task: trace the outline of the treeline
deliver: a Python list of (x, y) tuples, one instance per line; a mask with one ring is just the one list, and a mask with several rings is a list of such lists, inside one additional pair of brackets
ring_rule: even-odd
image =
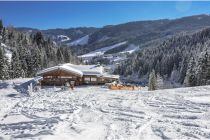
[(33, 35), (28, 33), (22, 33), (17, 31), (13, 28), (11, 27), (5, 28), (3, 25), (1, 19), (0, 21), (0, 79), (4, 79), (24, 77), (31, 77), (35, 76), (36, 72), (44, 68), (56, 65), (62, 63), (80, 63), (80, 62), (69, 48), (65, 46), (59, 46), (49, 38), (46, 39), (42, 34), (41, 32), (37, 32), (37, 33)]
[(208, 28), (190, 35), (183, 35), (175, 36), (171, 38), (166, 40), (160, 44), (154, 45), (148, 48), (143, 49), (137, 53), (129, 59), (124, 63), (123, 62), (115, 72), (125, 76), (125, 77), (130, 76), (136, 77), (137, 75), (141, 80), (141, 77), (149, 77), (149, 75), (152, 71), (154, 69), (156, 75), (159, 74), (165, 81), (169, 81), (172, 83), (176, 83), (187, 86), (194, 86), (210, 84), (210, 55), (209, 51), (210, 47), (210, 28)]

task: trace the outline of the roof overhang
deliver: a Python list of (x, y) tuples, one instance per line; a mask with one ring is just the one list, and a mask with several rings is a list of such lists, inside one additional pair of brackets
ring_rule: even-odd
[(114, 79), (119, 79), (121, 77), (118, 75), (102, 75), (101, 77), (105, 78)]
[(56, 66), (48, 68), (38, 72), (37, 74), (38, 76), (43, 75), (47, 73), (59, 70), (61, 70), (75, 74), (82, 77), (83, 75), (83, 74), (80, 70), (74, 69), (74, 68), (62, 65), (60, 66)]

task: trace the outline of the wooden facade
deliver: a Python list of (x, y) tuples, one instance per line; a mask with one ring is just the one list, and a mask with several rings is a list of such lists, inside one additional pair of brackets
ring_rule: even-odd
[(69, 72), (64, 70), (53, 70), (55, 71), (48, 72), (43, 74), (42, 77), (43, 75), (43, 80), (41, 81), (41, 85), (54, 86), (54, 85), (56, 86), (60, 86), (64, 85), (68, 82), (69, 83), (73, 81), (75, 84), (76, 85), (81, 85), (82, 83), (82, 78), (81, 76), (74, 73)]
[(66, 64), (62, 64), (64, 65), (60, 65), (45, 69), (37, 73), (38, 76), (42, 76), (43, 78), (41, 82), (41, 85), (48, 86), (63, 86), (67, 84), (76, 86), (79, 85), (88, 84), (92, 85), (103, 84), (111, 82), (118, 79), (119, 78), (113, 77), (112, 76), (114, 75), (103, 75), (103, 70), (99, 67), (94, 66), (90, 65), (78, 65)]
[(61, 86), (65, 85), (68, 81), (68, 83), (72, 83), (75, 85), (73, 86), (82, 85), (86, 85), (90, 84), (93, 85), (104, 84), (108, 82), (111, 82), (117, 79), (98, 77), (95, 75), (85, 75), (81, 76), (74, 73), (69, 72), (62, 70), (53, 70), (55, 71), (48, 72), (42, 75), (43, 76), (43, 80), (41, 81), (41, 85), (52, 86)]

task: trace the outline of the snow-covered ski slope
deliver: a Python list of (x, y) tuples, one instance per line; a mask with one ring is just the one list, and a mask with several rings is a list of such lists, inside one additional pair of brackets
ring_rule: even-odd
[(58, 88), (53, 88), (43, 89), (39, 92), (34, 93), (30, 96), (23, 96), (15, 91), (11, 85), (12, 82), (2, 82), (0, 88), (0, 115), (1, 119), (0, 126), (0, 137), (7, 139), (23, 138), (36, 139), (47, 139), (88, 140), (134, 140), (181, 139), (210, 139), (210, 86), (162, 90), (151, 92), (145, 90), (139, 91), (112, 91), (106, 88), (99, 86), (88, 86), (76, 87), (74, 91), (62, 91)]
[(119, 47), (127, 43), (127, 41), (123, 41), (125, 42), (121, 42), (110, 46), (104, 47), (100, 49), (98, 49), (96, 50), (83, 55), (77, 57), (84, 58), (89, 58), (97, 56), (101, 56), (102, 55), (107, 51), (117, 47)]
[(67, 44), (71, 46), (76, 45), (86, 45), (87, 44), (89, 39), (89, 35), (87, 35), (85, 36), (80, 38), (70, 43)]
[(60, 39), (61, 42), (65, 42), (71, 40), (68, 36), (64, 35), (58, 35), (57, 38)]

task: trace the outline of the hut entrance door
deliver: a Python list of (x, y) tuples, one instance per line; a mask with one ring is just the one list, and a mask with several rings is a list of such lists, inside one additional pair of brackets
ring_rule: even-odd
[(70, 85), (75, 86), (75, 81), (74, 80), (70, 80), (70, 83), (69, 81)]

